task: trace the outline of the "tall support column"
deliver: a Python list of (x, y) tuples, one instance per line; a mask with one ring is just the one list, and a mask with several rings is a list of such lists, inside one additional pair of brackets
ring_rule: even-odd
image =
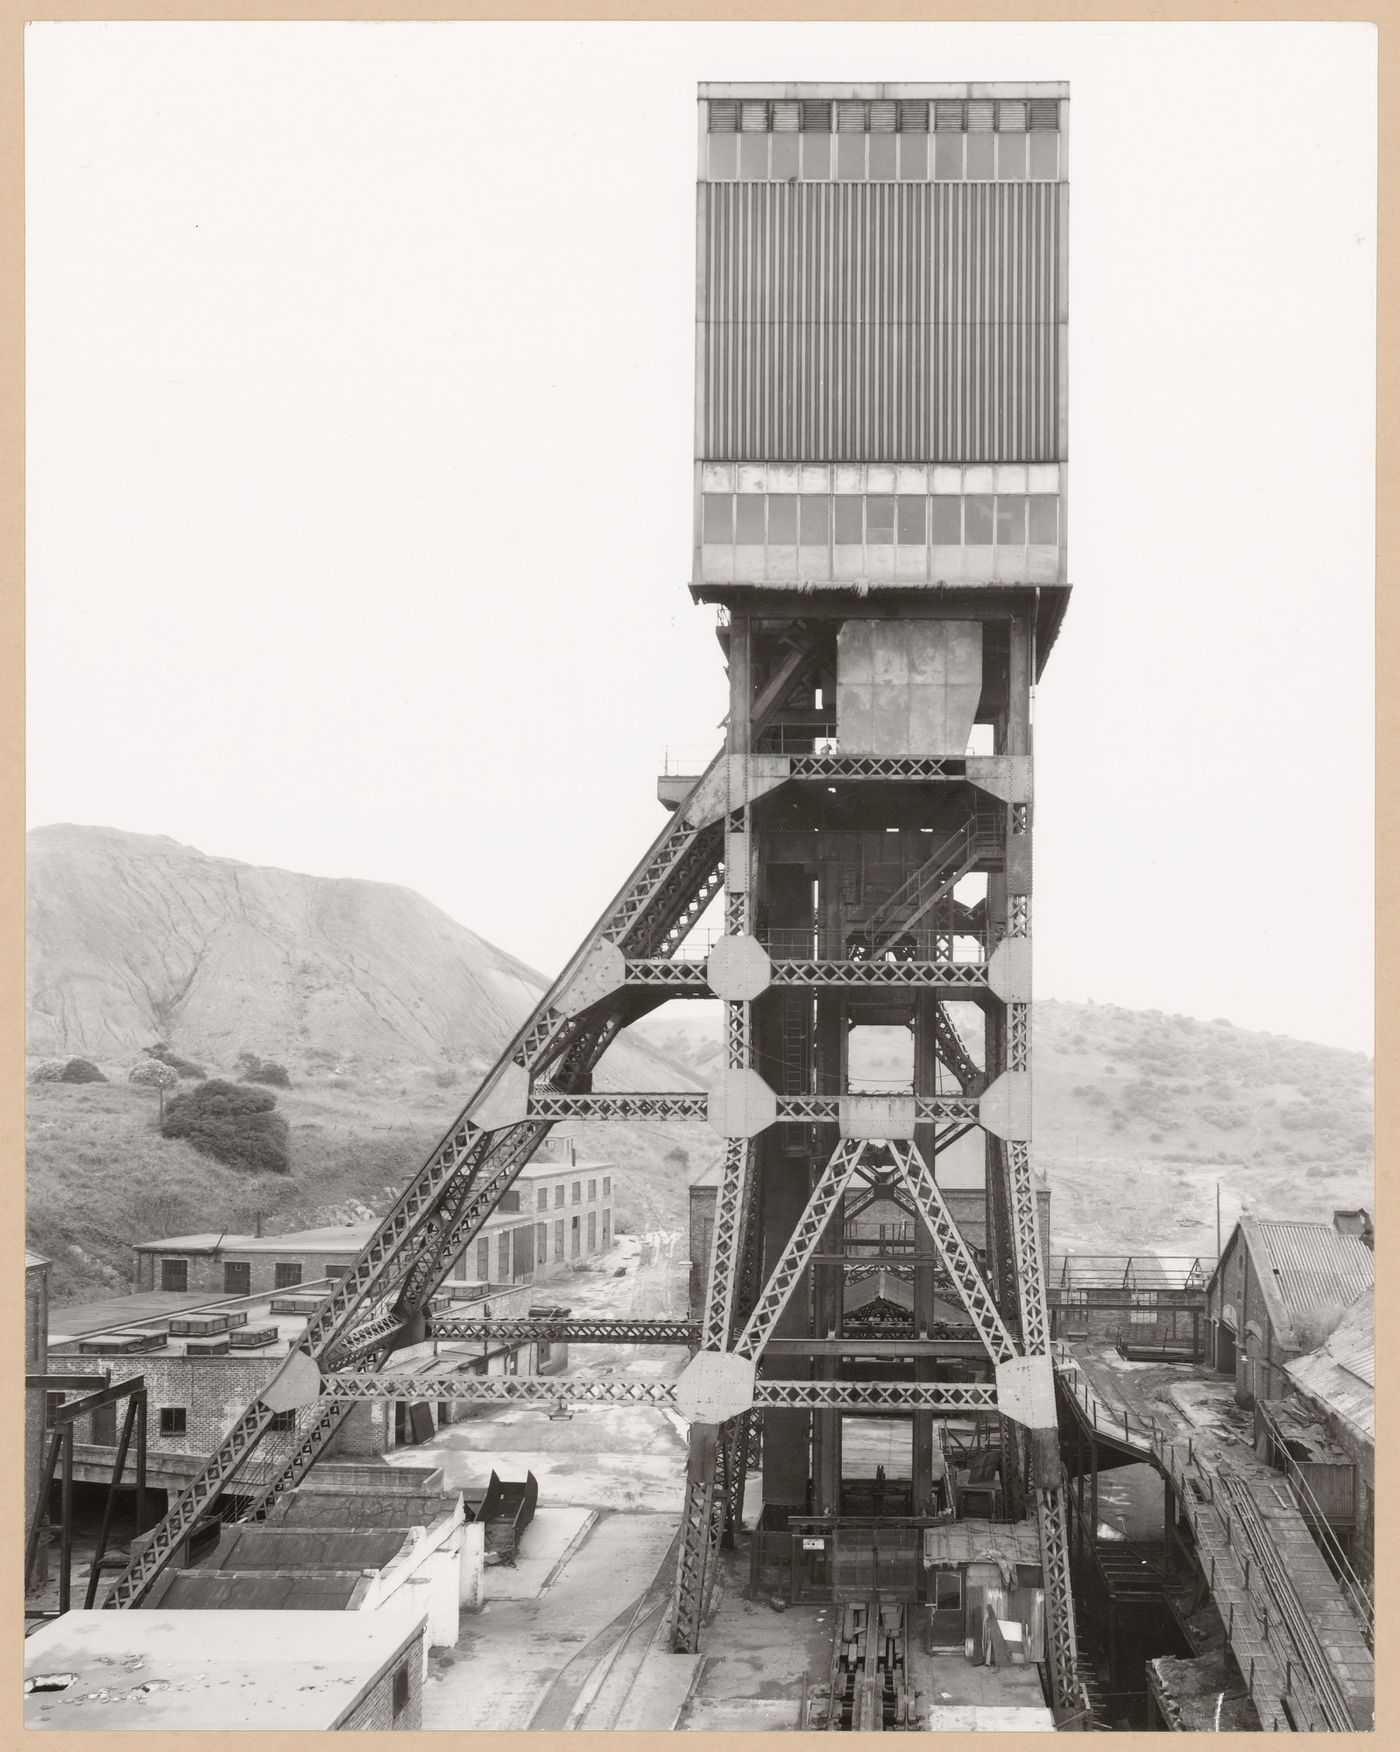
[[(816, 1094), (839, 1095), (844, 1088), (846, 1025), (844, 996), (838, 991), (822, 990), (816, 994), (813, 1087)], [(842, 1469), (841, 1412), (828, 1410), (812, 1413), (813, 1508), (820, 1513), (839, 1513)], [(819, 1338), (840, 1337), (843, 1331), (845, 1264), (834, 1260), (816, 1265), (813, 1274), (813, 1335)], [(816, 921), (819, 954), (835, 955), (841, 927), (839, 864), (824, 865), (818, 881)], [(827, 1234), (826, 1252), (844, 1255), (845, 1199), (837, 1202)], [(818, 1160), (828, 1160), (839, 1144), (836, 1126), (812, 1127)], [(840, 1362), (836, 1357), (821, 1357), (813, 1370), (818, 1379), (835, 1380), (840, 1376)]]
[[(747, 1416), (721, 1426), (696, 1422), (691, 1425), (685, 1499), (673, 1599), (671, 1643), (676, 1652), (692, 1652), (698, 1647), (701, 1624), (715, 1584), (719, 1550), (724, 1542), (732, 1546), (735, 1520), (741, 1514), (747, 1450)], [(748, 784), (753, 688), (752, 628), (748, 616), (739, 615), (731, 622), (729, 653), (730, 693), (724, 859), (725, 871), (724, 923), (727, 936), (752, 932), (755, 861)], [(728, 1350), (733, 1336), (736, 1294), (752, 1191), (754, 1147), (746, 1140), (729, 1138), (717, 1202), (709, 1280), (703, 1324), (705, 1349)], [(725, 1060), (729, 1070), (748, 1070), (753, 1065), (753, 1015), (749, 1000), (725, 1001)]]
[[(915, 1411), (912, 1415), (912, 1511), (917, 1517), (936, 1513), (934, 1463), (938, 1446), (932, 1412)], [(918, 1095), (937, 1093), (939, 1063), (936, 1027), (937, 997), (931, 992), (921, 992), (916, 996), (914, 1020), (914, 1089)], [(936, 1250), (932, 1236), (924, 1223), (914, 1223), (914, 1330), (918, 1337), (933, 1333), (936, 1318)], [(915, 1146), (936, 1177), (936, 1127), (930, 1123), (915, 1126)], [(915, 1380), (929, 1383), (937, 1378), (937, 1364), (932, 1358), (920, 1358), (915, 1364)]]

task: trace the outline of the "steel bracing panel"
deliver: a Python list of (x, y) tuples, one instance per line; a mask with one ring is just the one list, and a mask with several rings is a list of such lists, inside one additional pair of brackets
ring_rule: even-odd
[(838, 1204), (868, 1148), (865, 1140), (843, 1140), (824, 1168), (787, 1243), (759, 1297), (757, 1305), (732, 1349), (739, 1355), (756, 1359), (765, 1345), (825, 1231)]
[(562, 1318), (473, 1319), (442, 1315), (431, 1318), (431, 1338), (445, 1342), (497, 1342), (514, 1344), (533, 1342), (585, 1344), (647, 1344), (691, 1346), (699, 1343), (702, 1323), (688, 1320), (650, 1320)]
[[(549, 1120), (534, 1117), (490, 1131), (471, 1119), (512, 1066), (552, 1070), (553, 1080), (566, 1085), (586, 1079), (625, 1019), (618, 1006), (600, 1016), (566, 1017), (554, 1007), (600, 942), (613, 942), (626, 953), (649, 958), (674, 951), (717, 888), (722, 870), (722, 811), (714, 808), (715, 779), (724, 762), (717, 756), (548, 993), (519, 1031), (479, 1089), (392, 1207), (356, 1262), (323, 1298), (292, 1351), (323, 1369), (376, 1359), (415, 1331), (447, 1273), (549, 1130)], [(251, 1513), (264, 1513), (271, 1500), (300, 1481), (343, 1419), (347, 1401), (321, 1402), (298, 1414), (295, 1430), (270, 1434), (273, 1415), (259, 1397), (240, 1417), (103, 1599), (104, 1608), (135, 1606), (220, 1496), (256, 1470)]]
[(997, 1362), (1007, 1361), (1019, 1353), (977, 1265), (926, 1162), (913, 1142), (891, 1142), (888, 1147), (912, 1202), (932, 1236), (940, 1258), (991, 1357)]

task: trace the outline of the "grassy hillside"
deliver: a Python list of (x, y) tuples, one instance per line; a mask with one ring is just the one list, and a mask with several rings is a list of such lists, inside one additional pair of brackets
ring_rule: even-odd
[[(130, 1286), (135, 1241), (210, 1229), (249, 1233), (260, 1210), (268, 1233), (341, 1221), (357, 1221), (382, 1213), (458, 1113), (469, 1089), (442, 1086), (442, 1074), (365, 1073), (353, 1078), (322, 1073), (298, 1078), (291, 1089), (275, 1091), (291, 1131), (291, 1173), (253, 1176), (218, 1165), (181, 1140), (162, 1139), (158, 1129), (156, 1092), (120, 1081), (84, 1085), (38, 1084), (28, 1089), (26, 1227), (28, 1244), (53, 1261), (50, 1290), (56, 1303), (120, 1292)], [(680, 1226), (688, 1172), (714, 1158), (716, 1140), (702, 1127), (614, 1125), (579, 1132), (581, 1153), (604, 1154), (615, 1163), (618, 1227)], [(124, 1066), (102, 1066), (115, 1079), (124, 1078)]]
[(1228, 1227), (1244, 1203), (1257, 1215), (1325, 1219), (1335, 1207), (1373, 1203), (1372, 1065), (1365, 1055), (1238, 1028), (1223, 1020), (1209, 1022), (1112, 1006), (1044, 1001), (1036, 1005), (1034, 1031), (1036, 1160), (1051, 1178), (1055, 1243), (1065, 1249), (1114, 1251), (1149, 1245), (1168, 1253), (1214, 1252), (1216, 1182), (1221, 1182), (1224, 1221)]

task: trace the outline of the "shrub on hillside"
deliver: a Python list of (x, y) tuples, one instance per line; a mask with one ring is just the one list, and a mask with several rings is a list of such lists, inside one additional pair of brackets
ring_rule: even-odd
[(28, 1081), (34, 1084), (59, 1082), (63, 1076), (65, 1065), (63, 1061), (49, 1060), (43, 1061), (31, 1068), (28, 1074)]
[(237, 1062), (242, 1068), (240, 1081), (286, 1088), (291, 1086), (290, 1075), (284, 1066), (273, 1061), (264, 1060), (250, 1053), (239, 1054)]
[(275, 1112), (276, 1096), (209, 1078), (195, 1088), (170, 1099), (160, 1128), (163, 1136), (188, 1140), (196, 1149), (231, 1167), (262, 1173), (284, 1173), (288, 1171), (288, 1126), (284, 1117)]
[(80, 1058), (71, 1058), (62, 1068), (57, 1080), (65, 1083), (82, 1084), (109, 1081), (92, 1061)]
[(203, 1067), (176, 1054), (163, 1043), (158, 1043), (147, 1050), (149, 1058), (165, 1065), (174, 1071), (178, 1077), (188, 1080), (204, 1080), (208, 1074)]

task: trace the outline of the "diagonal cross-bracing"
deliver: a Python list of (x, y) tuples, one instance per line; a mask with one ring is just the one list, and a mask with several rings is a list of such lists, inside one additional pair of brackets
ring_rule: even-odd
[(867, 1140), (843, 1140), (827, 1163), (788, 1242), (761, 1293), (749, 1321), (733, 1347), (736, 1353), (753, 1359), (763, 1350), (795, 1287), (816, 1248), (867, 1147)]
[(938, 1186), (919, 1150), (911, 1141), (892, 1141), (888, 1146), (906, 1190), (932, 1236), (938, 1253), (982, 1340), (995, 1362), (1006, 1362), (1019, 1352)]

